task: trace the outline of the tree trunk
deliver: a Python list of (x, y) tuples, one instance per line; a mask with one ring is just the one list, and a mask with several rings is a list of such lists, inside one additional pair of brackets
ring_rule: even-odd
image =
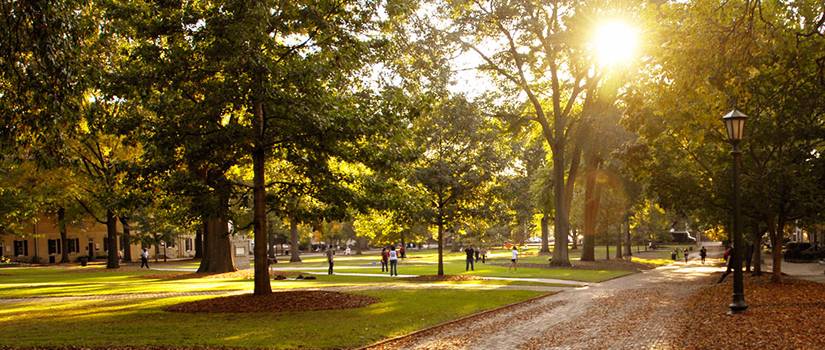
[[(562, 143), (558, 142), (552, 147), (553, 169), (554, 197), (555, 214), (554, 221), (554, 236), (555, 242), (552, 256), (551, 265), (556, 266), (568, 267), (571, 266), (568, 254), (567, 240), (569, 232), (569, 220), (568, 209), (565, 204), (565, 169), (564, 148)], [(562, 137), (559, 133), (556, 137)]]
[(540, 222), (541, 228), (540, 226), (541, 232), (541, 248), (539, 254), (544, 255), (550, 255), (549, 244), (549, 234), (548, 223), (549, 217), (547, 213), (544, 213), (541, 218)]
[(586, 167), (585, 200), (583, 234), (584, 235), (581, 261), (595, 261), (595, 240), (600, 200), (602, 189), (597, 180), (599, 166), (599, 162), (595, 157), (591, 157), (586, 162)]
[(120, 220), (123, 227), (122, 245), (123, 251), (123, 262), (132, 262), (131, 251), (131, 233), (130, 228), (129, 221), (128, 217), (122, 216), (121, 215)]
[(776, 222), (776, 224), (772, 229), (771, 235), (772, 240), (773, 274), (771, 280), (778, 283), (782, 281), (781, 263), (782, 265), (782, 241), (784, 237), (785, 218), (783, 213), (780, 213)]
[(224, 273), (237, 271), (234, 261), (231, 241), (228, 229), (228, 198), (220, 198), (219, 209), (214, 212), (209, 214), (203, 219), (205, 228), (203, 257), (198, 270), (199, 273)]
[(631, 214), (629, 212), (625, 218), (625, 256), (628, 260), (632, 260), (632, 245), (630, 227), (630, 222), (629, 224)]
[(356, 249), (356, 255), (362, 255), (364, 250), (366, 250), (367, 241), (366, 238), (362, 237), (356, 237), (355, 241), (356, 241), (355, 247)]
[(401, 258), (406, 258), (406, 246), (405, 235), (403, 231), (400, 233), (400, 237), (401, 247), (405, 248), (403, 249), (401, 254)]
[(118, 247), (116, 225), (117, 221), (115, 216), (112, 210), (107, 210), (106, 215), (107, 236), (108, 244), (107, 264), (107, 268), (110, 269), (119, 268), (118, 251)]
[(761, 265), (762, 267), (762, 259), (761, 248), (763, 232), (759, 228), (758, 224), (755, 224), (752, 231), (751, 236), (754, 247), (753, 251), (753, 255), (752, 259), (753, 267), (752, 276), (761, 276), (762, 274)]
[(159, 236), (155, 234), (154, 239), (155, 237), (154, 250), (154, 262), (158, 262), (158, 260), (160, 252)]
[(195, 252), (194, 259), (203, 259), (204, 233), (205, 225), (201, 225), (203, 226), (197, 230), (194, 241), (194, 248)]
[(290, 262), (301, 262), (300, 254), (299, 250), (298, 223), (296, 218), (290, 218), (290, 253), (291, 257), (290, 258)]
[(438, 227), (437, 237), (438, 243), (438, 263), (437, 276), (444, 276), (443, 259), (443, 216), (441, 211), (439, 208)]
[[(67, 249), (68, 242), (67, 235), (67, 226), (65, 222), (65, 209), (61, 206), (58, 210), (58, 219), (57, 221), (60, 233), (61, 247), (61, 259), (60, 263), (69, 263), (69, 253)], [(3, 252), (0, 252), (1, 256)]]
[(267, 253), (268, 239), (266, 211), (266, 202), (265, 173), (266, 153), (263, 144), (265, 125), (262, 103), (258, 101), (255, 104), (255, 116), (253, 120), (253, 128), (256, 134), (255, 143), (252, 153), (253, 165), (253, 207), (254, 217), (253, 221), (254, 241), (254, 295), (267, 295), (272, 293), (271, 287), (269, 279)]

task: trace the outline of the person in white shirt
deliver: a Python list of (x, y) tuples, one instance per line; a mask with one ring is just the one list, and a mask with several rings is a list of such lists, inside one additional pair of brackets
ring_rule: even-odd
[(398, 276), (397, 270), (398, 256), (396, 249), (394, 245), (392, 245), (389, 252), (390, 272), (391, 276)]
[(149, 253), (148, 255), (148, 250), (147, 248), (143, 248), (140, 258), (141, 259), (141, 263), (140, 268), (142, 268), (145, 266), (148, 270), (149, 268), (148, 261)]
[(510, 269), (517, 270), (518, 251), (516, 246), (514, 245), (513, 244), (512, 251), (511, 264), (508, 268), (508, 272)]

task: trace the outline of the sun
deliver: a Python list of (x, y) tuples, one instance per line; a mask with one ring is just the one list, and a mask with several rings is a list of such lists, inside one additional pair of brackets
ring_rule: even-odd
[(610, 20), (600, 24), (596, 29), (591, 43), (598, 63), (603, 66), (609, 66), (629, 63), (636, 56), (639, 42), (639, 32), (636, 28), (624, 21), (620, 20)]

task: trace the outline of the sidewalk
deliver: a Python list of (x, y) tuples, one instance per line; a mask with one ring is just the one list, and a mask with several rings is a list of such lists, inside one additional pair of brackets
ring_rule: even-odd
[(471, 318), (458, 323), (432, 329), (413, 337), (403, 338), (379, 345), (375, 349), (476, 349), (599, 349), (614, 348), (631, 349), (670, 348), (665, 339), (677, 311), (679, 302), (699, 288), (706, 285), (706, 276), (722, 268), (692, 263), (666, 266), (581, 288), (570, 288), (553, 296), (476, 318)]
[[(792, 263), (783, 261), (781, 266), (782, 272), (792, 277), (820, 283), (825, 283), (825, 265), (818, 263)], [(772, 270), (772, 261), (769, 256), (768, 258), (764, 259), (763, 273), (770, 273)]]

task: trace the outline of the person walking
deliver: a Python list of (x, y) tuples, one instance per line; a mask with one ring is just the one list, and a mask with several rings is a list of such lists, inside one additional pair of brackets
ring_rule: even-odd
[(401, 259), (405, 259), (406, 257), (406, 249), (404, 245), (402, 244), (399, 248), (399, 256)]
[(329, 267), (328, 270), (328, 275), (332, 275), (333, 273), (334, 259), (334, 254), (335, 254), (333, 249), (331, 246), (327, 248), (326, 255), (328, 262)]
[(702, 248), (700, 250), (700, 255), (701, 263), (704, 264), (707, 256), (707, 251), (705, 247), (703, 245)]
[(486, 264), (487, 249), (485, 248), (481, 248), (481, 255), (482, 263)]
[(474, 247), (475, 260), (476, 264), (480, 259), (480, 248), (476, 247), (475, 249)]
[(689, 257), (689, 253), (687, 248), (686, 247), (683, 251), (685, 263), (687, 264), (688, 262)]
[(518, 253), (519, 255), (516, 245), (513, 245), (512, 249), (511, 262), (510, 266), (508, 267), (508, 271), (512, 270), (517, 271), (517, 267)]
[(389, 270), (388, 263), (388, 259), (389, 255), (387, 247), (383, 247), (381, 251), (381, 260), (380, 258), (381, 264), (382, 272), (388, 272)]
[(394, 245), (390, 247), (390, 248), (388, 256), (391, 276), (398, 276), (397, 269), (398, 258), (398, 254)]
[(723, 257), (726, 263), (726, 271), (721, 275), (719, 281), (718, 279), (717, 284), (722, 283), (726, 278), (733, 270), (732, 261), (733, 260), (730, 256), (731, 253), (732, 255), (732, 249), (729, 245), (725, 250)]
[(464, 250), (466, 255), (465, 271), (468, 271), (473, 270), (474, 272), (474, 258), (475, 252), (473, 248), (472, 247), (468, 247)]
[(143, 268), (144, 266), (148, 269), (150, 268), (148, 262), (148, 256), (149, 258), (148, 249), (143, 247), (140, 258), (141, 262), (140, 268)]
[(677, 260), (677, 256), (678, 254), (676, 249), (675, 249), (673, 250), (672, 250), (671, 254), (671, 258), (674, 262), (675, 261)]

